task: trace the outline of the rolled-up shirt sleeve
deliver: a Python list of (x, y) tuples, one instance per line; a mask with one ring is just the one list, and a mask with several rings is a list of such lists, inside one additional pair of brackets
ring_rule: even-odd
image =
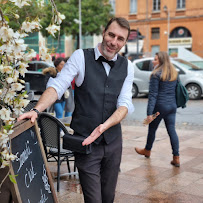
[(134, 107), (132, 101), (132, 87), (134, 75), (134, 68), (132, 63), (128, 59), (128, 73), (126, 78), (123, 84), (123, 86), (120, 93), (119, 98), (118, 96), (117, 108), (121, 106), (125, 106), (128, 110), (129, 115), (130, 114), (133, 113), (134, 109)]
[(84, 76), (84, 70), (81, 70), (83, 66), (84, 62), (84, 55), (82, 50), (80, 49), (78, 50), (76, 50), (71, 56), (62, 69), (61, 72), (59, 72), (55, 78), (50, 78), (47, 84), (47, 89), (48, 87), (52, 87), (56, 90), (59, 100), (63, 95), (64, 93), (71, 84), (72, 81), (75, 77), (76, 81), (76, 85), (79, 86), (80, 86), (83, 80)]

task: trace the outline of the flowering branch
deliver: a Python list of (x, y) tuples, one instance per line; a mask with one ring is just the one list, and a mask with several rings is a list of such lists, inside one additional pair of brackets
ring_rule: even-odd
[[(27, 99), (28, 95), (26, 93), (24, 89), (24, 83), (26, 82), (18, 77), (20, 76), (24, 77), (27, 71), (28, 63), (32, 58), (36, 56), (36, 52), (33, 50), (28, 48), (26, 44), (24, 44), (24, 37), (28, 36), (28, 33), (39, 31), (42, 27), (40, 24), (40, 20), (37, 16), (33, 21), (28, 16), (22, 24), (19, 30), (15, 31), (9, 27), (8, 20), (8, 10), (6, 11), (7, 16), (4, 15), (4, 11), (0, 8), (0, 76), (0, 168), (4, 168), (6, 166), (10, 166), (10, 161), (15, 160), (16, 156), (12, 154), (11, 149), (11, 141), (9, 135), (13, 133), (13, 126), (15, 122), (17, 117), (21, 114), (29, 102)], [(59, 13), (53, 0), (50, 0), (54, 10), (52, 20), (53, 18), (58, 25), (57, 27), (52, 21), (52, 25), (47, 28), (50, 34), (54, 35), (57, 31), (60, 31), (60, 27), (59, 25), (65, 17), (65, 16)], [(31, 0), (9, 0), (15, 6), (21, 9), (25, 6), (30, 6)], [(45, 47), (40, 47), (41, 56), (42, 60), (50, 62), (52, 57), (48, 54), (48, 49)], [(14, 13), (13, 10), (9, 12), (17, 19), (20, 18), (18, 14)], [(6, 177), (0, 184), (0, 188), (6, 178)]]

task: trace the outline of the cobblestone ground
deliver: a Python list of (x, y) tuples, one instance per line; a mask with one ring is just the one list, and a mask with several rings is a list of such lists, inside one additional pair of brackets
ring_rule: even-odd
[[(123, 137), (123, 153), (121, 165), (121, 171), (118, 178), (118, 182), (116, 190), (115, 203), (157, 203), (203, 203), (203, 130), (203, 126), (182, 124), (181, 123), (177, 123), (176, 127), (180, 142), (180, 154), (181, 166), (177, 168), (171, 165), (170, 162), (172, 158), (170, 142), (163, 122), (159, 127), (157, 133), (156, 140), (154, 144), (151, 157), (148, 159), (135, 153), (134, 147), (144, 147), (146, 141), (147, 127), (142, 125), (142, 123), (135, 120), (133, 121), (122, 121)], [(78, 176), (66, 177), (61, 178), (60, 187), (61, 185), (60, 191), (57, 196), (60, 203), (80, 203), (84, 202)], [(56, 166), (52, 163), (50, 166), (50, 170), (53, 176), (56, 175)], [(65, 163), (61, 166), (61, 173), (67, 173), (67, 167)], [(53, 178), (55, 190), (56, 188), (56, 180)]]

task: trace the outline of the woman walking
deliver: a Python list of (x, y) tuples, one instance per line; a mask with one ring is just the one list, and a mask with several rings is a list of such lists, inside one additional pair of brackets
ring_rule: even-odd
[[(178, 168), (180, 166), (179, 155), (179, 140), (175, 128), (175, 123), (177, 106), (176, 101), (176, 95), (175, 91), (176, 91), (177, 78), (178, 74), (176, 70), (170, 61), (168, 54), (165, 52), (160, 52), (156, 54), (153, 62), (154, 68), (151, 75), (149, 89), (149, 94), (147, 112), (147, 122), (150, 123), (148, 130), (147, 142), (145, 148), (141, 149), (136, 147), (135, 149), (138, 154), (143, 155), (148, 158), (150, 157), (152, 148), (155, 138), (156, 131), (162, 119), (164, 120), (167, 131), (170, 138), (172, 149), (173, 159), (170, 163)], [(157, 118), (153, 120), (153, 114), (157, 112), (161, 113)]]

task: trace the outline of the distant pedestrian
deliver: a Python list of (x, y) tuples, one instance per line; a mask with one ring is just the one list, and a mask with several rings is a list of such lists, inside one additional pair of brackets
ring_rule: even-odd
[[(64, 113), (65, 103), (65, 94), (63, 94), (61, 98), (56, 100), (54, 104), (54, 110), (57, 118), (62, 118)], [(57, 73), (61, 72), (62, 68), (63, 68), (65, 63), (65, 59), (62, 57), (57, 58), (54, 62), (55, 68), (56, 66)]]
[[(180, 166), (179, 155), (179, 140), (175, 128), (175, 123), (177, 106), (176, 101), (176, 95), (175, 91), (176, 91), (177, 78), (178, 74), (176, 70), (170, 61), (168, 54), (165, 52), (158, 52), (155, 56), (153, 63), (154, 69), (151, 75), (149, 88), (149, 92), (147, 112), (147, 119), (146, 119), (149, 124), (147, 142), (145, 148), (141, 149), (136, 147), (135, 149), (138, 154), (143, 155), (148, 158), (149, 158), (151, 154), (151, 150), (155, 139), (155, 134), (158, 127), (162, 119), (164, 120), (167, 131), (169, 135), (172, 148), (173, 159), (170, 163), (178, 168)], [(153, 120), (153, 114), (157, 112), (161, 113), (157, 118)]]

